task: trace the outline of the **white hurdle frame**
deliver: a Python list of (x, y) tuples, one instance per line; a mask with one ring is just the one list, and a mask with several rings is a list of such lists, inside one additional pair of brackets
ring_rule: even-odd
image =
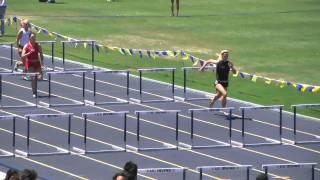
[(0, 158), (10, 157), (14, 157), (15, 156), (16, 142), (16, 117), (12, 115), (2, 115), (4, 116), (0, 116), (0, 121), (7, 121), (11, 120), (12, 122), (12, 151), (10, 152), (5, 151), (1, 149), (0, 150), (3, 154), (0, 155)]
[(310, 167), (311, 169), (311, 180), (314, 180), (315, 178), (314, 173), (315, 175), (314, 171), (315, 167), (317, 164), (318, 163), (296, 163), (294, 164), (262, 164), (262, 168), (267, 176), (268, 174), (268, 170), (272, 168), (274, 169), (277, 168), (277, 169), (284, 168), (293, 168), (306, 167)]
[[(178, 149), (179, 141), (179, 116), (180, 110), (152, 110), (150, 111), (135, 111), (136, 116), (137, 120), (136, 138), (137, 142), (137, 147), (134, 147), (135, 150), (140, 151), (144, 151), (163, 150), (176, 150)], [(175, 135), (176, 145), (172, 145), (164, 143), (165, 147), (157, 147), (153, 148), (153, 147), (148, 148), (144, 148), (140, 146), (140, 116), (144, 114), (175, 114)]]
[[(61, 41), (62, 45), (62, 52), (63, 58), (62, 56), (63, 70), (65, 71), (69, 71), (86, 70), (93, 70), (95, 66), (95, 40), (75, 40), (73, 41)], [(80, 44), (86, 43), (91, 44), (91, 68), (71, 68), (67, 69), (65, 66), (65, 44)]]
[[(174, 102), (175, 100), (174, 96), (175, 94), (175, 74), (176, 68), (151, 68), (149, 69), (138, 69), (139, 77), (139, 97), (140, 103), (160, 102)], [(172, 97), (170, 98), (159, 100), (143, 100), (142, 83), (143, 72), (147, 73), (154, 72), (171, 72), (172, 74), (172, 78), (171, 89)]]
[[(129, 86), (130, 82), (129, 80), (130, 76), (130, 72), (127, 70), (100, 70), (98, 71), (92, 71), (94, 79), (93, 88), (93, 92), (94, 100), (93, 104), (96, 105), (114, 104), (128, 104), (129, 102)], [(100, 74), (125, 74), (126, 76), (126, 99), (125, 101), (121, 100), (123, 101), (104, 102), (97, 102), (96, 93), (97, 95), (97, 86), (96, 88), (97, 80), (97, 75)]]
[[(37, 85), (38, 81), (37, 78), (35, 78), (36, 82), (36, 94), (35, 103), (28, 103), (24, 105), (15, 105), (9, 106), (3, 105), (2, 97), (3, 93), (3, 87), (2, 89), (3, 83), (2, 85), (3, 76), (20, 76), (18, 77), (27, 76), (35, 76), (39, 74), (40, 73), (17, 73), (13, 72), (15, 73), (0, 73), (0, 100), (1, 108), (20, 108), (37, 107), (38, 105), (38, 100), (37, 89)], [(30, 91), (30, 95), (31, 97), (31, 93)]]
[[(297, 138), (297, 109), (308, 108), (320, 108), (320, 104), (294, 104), (296, 105), (292, 105), (291, 108), (293, 108), (294, 113), (293, 114), (294, 132), (293, 130), (294, 136), (294, 144), (307, 144), (316, 143), (320, 143), (320, 140), (316, 141), (317, 140), (312, 141), (306, 140), (298, 141)], [(316, 138), (320, 139), (320, 133)]]
[[(282, 143), (282, 110), (284, 106), (285, 105), (272, 105), (268, 106), (259, 106), (241, 107), (239, 108), (241, 112), (242, 116), (241, 115), (242, 123), (242, 145), (243, 147), (248, 146), (255, 146), (272, 145), (281, 145)], [(279, 138), (278, 142), (273, 142), (255, 143), (245, 143), (245, 111), (248, 110), (255, 110), (258, 109), (270, 109), (279, 110)]]
[[(70, 154), (71, 146), (71, 121), (73, 114), (71, 113), (66, 113), (64, 114), (27, 114), (26, 113), (25, 118), (27, 118), (27, 150), (26, 155), (27, 157), (32, 156), (39, 156), (58, 155), (66, 155)], [(30, 152), (30, 119), (36, 117), (67, 117), (68, 119), (68, 132), (67, 139), (68, 149), (66, 150), (58, 148), (56, 149), (59, 151), (55, 152), (41, 153), (36, 153)]]
[[(188, 101), (203, 100), (207, 100), (211, 99), (209, 97), (201, 98), (189, 98), (187, 95), (187, 77), (188, 77), (187, 75), (189, 71), (199, 71), (201, 67), (184, 67), (182, 68), (183, 72), (183, 87), (184, 101)], [(215, 66), (208, 66), (204, 68), (206, 69), (204, 70), (213, 70), (213, 71), (215, 70)]]
[(227, 165), (223, 166), (200, 166), (196, 167), (199, 173), (199, 180), (202, 180), (203, 178), (203, 173), (205, 173), (204, 170), (211, 171), (215, 171), (232, 170), (246, 170), (246, 179), (249, 180), (250, 174), (250, 170), (252, 169), (252, 165)]
[[(191, 146), (189, 146), (193, 149), (209, 148), (222, 147), (231, 147), (232, 133), (232, 110), (234, 110), (233, 106), (228, 108), (211, 108), (193, 109), (189, 109), (191, 124), (190, 134), (191, 142)], [(194, 145), (194, 119), (195, 113), (204, 112), (220, 112), (223, 111), (229, 111), (228, 118), (229, 123), (228, 130), (228, 135), (229, 139), (228, 140), (229, 142), (224, 144), (214, 145), (198, 146)]]
[[(48, 94), (49, 102), (48, 106), (51, 107), (68, 106), (78, 106), (85, 105), (85, 75), (86, 71), (57, 71), (53, 72), (47, 72), (48, 76)], [(64, 103), (54, 103), (56, 104), (51, 103), (52, 94), (51, 91), (51, 83), (52, 75), (65, 75), (67, 74), (72, 74), (70, 75), (77, 74), (81, 74), (82, 76), (82, 103), (68, 103), (70, 104)]]
[[(124, 152), (126, 151), (127, 141), (127, 113), (128, 115), (129, 111), (120, 111), (118, 112), (98, 112), (82, 113), (82, 117), (84, 118), (84, 130), (83, 134), (84, 150), (81, 149), (79, 150), (85, 154), (107, 153), (114, 152)], [(111, 147), (114, 149), (110, 149), (92, 150), (88, 150), (87, 147), (87, 125), (88, 117), (91, 116), (113, 116), (111, 115), (122, 117), (124, 125), (123, 126), (123, 143), (124, 143), (123, 147), (113, 146)]]
[(161, 174), (178, 173), (182, 173), (182, 180), (185, 180), (186, 178), (186, 174), (187, 168), (183, 167), (181, 168), (150, 168), (138, 169), (138, 173), (145, 174)]
[(8, 72), (13, 72), (13, 63), (14, 65), (13, 60), (13, 44), (15, 44), (15, 42), (0, 42), (0, 46), (3, 45), (10, 45), (10, 67), (11, 71)]

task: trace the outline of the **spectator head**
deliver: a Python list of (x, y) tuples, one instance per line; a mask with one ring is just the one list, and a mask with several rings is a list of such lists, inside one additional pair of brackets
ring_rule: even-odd
[(18, 180), (19, 179), (19, 175), (18, 171), (13, 169), (9, 169), (6, 173), (6, 176), (4, 180)]
[(268, 180), (268, 178), (267, 174), (264, 173), (260, 173), (256, 178), (256, 180)]
[(126, 165), (125, 163), (123, 170), (124, 168), (124, 171), (128, 172), (128, 174), (135, 177), (137, 176), (138, 166), (134, 163), (132, 161), (128, 161), (127, 163), (126, 161)]
[(37, 178), (37, 174), (35, 170), (31, 169), (32, 170), (28, 169), (26, 169), (22, 171), (20, 177), (21, 180), (36, 180)]
[(113, 176), (113, 180), (128, 180), (128, 174), (126, 172), (122, 171), (117, 173)]

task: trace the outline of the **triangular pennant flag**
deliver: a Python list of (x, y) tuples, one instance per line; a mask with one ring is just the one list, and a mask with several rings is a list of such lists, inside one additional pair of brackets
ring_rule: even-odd
[(307, 90), (308, 86), (307, 85), (303, 85), (302, 89), (301, 87), (301, 92), (305, 92)]
[(204, 65), (205, 61), (201, 59), (199, 60), (200, 62), (200, 66), (202, 67)]
[(88, 43), (86, 42), (84, 42), (83, 45), (86, 50)]
[(150, 59), (151, 57), (151, 53), (148, 49), (147, 51), (147, 54)]
[(292, 83), (289, 81), (287, 81), (287, 86), (292, 86)]
[(141, 50), (138, 51), (140, 58), (144, 57), (143, 56), (143, 54)]
[(234, 74), (233, 73), (233, 77), (237, 77), (239, 75), (239, 71), (235, 71), (237, 72)]
[(240, 77), (244, 79), (245, 77), (245, 73), (241, 72), (240, 73)]
[(267, 78), (265, 78), (265, 83), (267, 84), (271, 84), (272, 80), (273, 79)]
[(193, 66), (194, 66), (198, 65), (199, 61), (199, 59), (196, 59), (193, 64)]
[(175, 56), (173, 51), (166, 51), (169, 57), (170, 56), (172, 57)]
[(48, 35), (48, 31), (47, 30), (43, 28), (42, 31), (44, 34)]
[(134, 55), (135, 54), (134, 49), (130, 48), (129, 51), (131, 55)]
[(128, 54), (132, 56), (131, 51), (130, 53), (130, 49), (125, 49), (127, 55)]
[(282, 80), (280, 83), (280, 88), (283, 88), (285, 86), (286, 82)]
[(302, 90), (303, 86), (302, 84), (297, 84), (297, 90), (300, 91)]
[(320, 90), (320, 86), (317, 86), (313, 88), (312, 91), (314, 93), (318, 92)]
[(116, 49), (112, 46), (107, 46), (108, 49), (112, 51), (114, 51)]
[(162, 51), (162, 55), (164, 56), (168, 56), (168, 55), (167, 51)]
[(258, 78), (256, 75), (252, 75), (251, 80), (251, 81), (256, 82)]
[(316, 87), (312, 86), (309, 86), (307, 89), (308, 92), (312, 92), (312, 90)]
[(100, 52), (100, 48), (99, 44), (96, 44), (95, 47), (98, 53)]
[(17, 17), (13, 16), (15, 17), (12, 18), (14, 22), (17, 22)]
[(184, 60), (188, 60), (189, 59), (189, 55), (187, 54), (181, 59)]
[(124, 48), (120, 48), (121, 51), (123, 55), (126, 55), (126, 49)]
[(191, 55), (190, 58), (190, 59), (193, 64), (195, 60), (194, 61), (195, 57)]

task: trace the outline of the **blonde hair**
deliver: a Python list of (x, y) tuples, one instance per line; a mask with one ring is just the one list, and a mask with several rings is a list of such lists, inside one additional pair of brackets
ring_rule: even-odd
[(221, 59), (222, 61), (222, 56), (224, 53), (228, 53), (230, 51), (226, 50), (222, 50), (219, 54), (217, 53), (215, 54), (219, 57), (216, 59), (220, 61)]

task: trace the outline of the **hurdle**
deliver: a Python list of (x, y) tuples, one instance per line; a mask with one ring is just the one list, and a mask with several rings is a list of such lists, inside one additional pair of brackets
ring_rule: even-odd
[[(214, 172), (221, 171), (246, 171), (246, 179), (249, 180), (250, 174), (250, 170), (252, 169), (252, 165), (226, 165), (224, 166), (202, 166), (196, 167), (196, 168), (199, 173), (199, 180), (202, 180), (203, 178), (203, 174), (204, 174), (206, 170), (206, 172), (210, 171)], [(221, 178), (216, 178), (219, 179)], [(239, 178), (238, 176), (237, 178)], [(223, 177), (222, 179), (224, 179)]]
[[(184, 101), (188, 101), (203, 100), (208, 100), (211, 98), (207, 97), (193, 97), (193, 98), (188, 96), (187, 89), (188, 73), (188, 72), (193, 71), (199, 71), (200, 69), (200, 67), (184, 67), (182, 68), (183, 72), (183, 91)], [(204, 68), (206, 69), (204, 70), (210, 70), (214, 71), (215, 70), (215, 66), (208, 66)]]
[[(39, 74), (37, 73), (0, 73), (0, 100), (1, 108), (20, 108), (37, 107), (38, 105), (38, 98), (37, 91), (36, 89), (36, 93), (35, 102), (33, 103), (29, 102), (25, 102), (25, 104), (21, 105), (4, 105), (3, 102), (3, 77), (6, 76), (13, 76), (17, 77), (28, 76), (35, 76)], [(37, 85), (38, 81), (36, 77), (36, 88), (37, 90)], [(31, 96), (31, 91), (30, 93), (30, 98)], [(12, 99), (18, 99), (16, 98), (12, 97), (14, 98)], [(20, 100), (19, 98), (18, 100)]]
[(294, 136), (294, 144), (305, 144), (316, 143), (320, 143), (320, 133), (319, 135), (314, 135), (315, 138), (319, 140), (300, 140), (302, 141), (297, 140), (297, 109), (308, 108), (319, 108), (320, 106), (320, 104), (296, 104), (291, 106), (292, 107), (294, 112), (293, 114), (294, 132), (293, 130)]
[[(120, 111), (118, 112), (96, 112), (86, 113), (82, 113), (82, 117), (84, 118), (84, 130), (83, 134), (84, 150), (79, 148), (74, 148), (78, 151), (83, 153), (84, 154), (89, 154), (89, 153), (93, 154), (100, 153), (119, 152), (124, 152), (126, 151), (127, 139), (127, 113), (128, 115), (129, 111)], [(118, 116), (119, 118), (123, 118), (123, 145), (122, 147), (117, 145), (111, 145), (112, 149), (108, 149), (92, 150), (88, 150), (87, 145), (87, 136), (88, 132), (87, 127), (88, 121), (88, 117), (92, 116), (104, 116)]]
[[(243, 107), (238, 108), (241, 110), (242, 130), (241, 129), (242, 145), (243, 147), (248, 146), (252, 146), (271, 145), (281, 145), (282, 143), (282, 110), (284, 106), (282, 105), (272, 105), (268, 106), (261, 106)], [(252, 110), (258, 110), (256, 109), (271, 110), (279, 110), (279, 138), (278, 140), (274, 140), (269, 138), (266, 138), (264, 139), (270, 142), (254, 143), (245, 143), (245, 111)]]
[[(175, 88), (174, 90), (175, 84), (175, 74), (176, 68), (152, 68), (150, 69), (138, 69), (139, 77), (139, 91), (140, 103), (160, 102), (173, 102), (175, 101), (174, 97), (175, 93)], [(171, 88), (171, 98), (168, 98), (156, 100), (143, 100), (142, 81), (143, 73), (158, 73), (161, 72), (171, 72), (172, 79)]]
[[(95, 49), (94, 51), (95, 45), (95, 41), (93, 40), (75, 40), (71, 41), (61, 41), (62, 45), (62, 56), (63, 70), (66, 71), (86, 70), (93, 70), (95, 65), (94, 66), (95, 60)], [(65, 61), (65, 52), (66, 50), (65, 45), (68, 44), (72, 44), (76, 45), (81, 44), (86, 44), (91, 45), (91, 68), (66, 68)]]
[[(93, 88), (93, 94), (94, 100), (93, 104), (96, 105), (114, 104), (128, 104), (129, 102), (129, 71), (127, 70), (106, 70), (104, 71), (92, 71), (94, 79)], [(98, 103), (97, 96), (97, 78), (98, 74), (114, 74), (125, 75), (126, 81), (126, 98), (125, 100), (118, 98), (116, 98), (116, 101), (99, 101)]]
[(311, 173), (310, 171), (311, 176), (311, 180), (315, 180), (315, 166), (318, 164), (316, 163), (297, 163), (293, 164), (262, 164), (262, 168), (267, 176), (268, 174), (270, 169), (283, 169), (287, 168), (285, 169), (294, 168), (311, 168)]
[[(52, 107), (67, 106), (78, 106), (85, 105), (85, 75), (86, 71), (57, 71), (53, 72), (47, 72), (48, 76), (48, 98), (49, 100), (48, 107)], [(70, 100), (72, 101), (75, 103), (52, 103), (52, 76), (59, 75), (73, 75), (75, 74), (81, 74), (82, 76), (82, 101)]]
[[(189, 109), (190, 117), (191, 121), (190, 132), (191, 143), (190, 148), (193, 149), (209, 148), (222, 147), (231, 147), (232, 131), (232, 110), (235, 109), (231, 107), (229, 108), (211, 108), (193, 109)], [(194, 119), (196, 114), (205, 112), (210, 113), (216, 112), (220, 112), (222, 111), (227, 111), (229, 112), (228, 117), (228, 124), (229, 122), (228, 129), (228, 142), (222, 142), (220, 141), (221, 144), (211, 145), (195, 145), (194, 140)]]
[(2, 115), (4, 116), (0, 116), (0, 121), (12, 121), (12, 136), (11, 140), (12, 144), (12, 148), (11, 152), (4, 150), (0, 149), (1, 155), (0, 153), (0, 158), (10, 157), (14, 157), (15, 156), (16, 140), (16, 117), (11, 115)]
[(11, 71), (8, 72), (13, 72), (13, 46), (14, 42), (0, 42), (0, 45), (9, 45), (10, 47), (10, 67)]
[[(128, 147), (135, 150), (136, 151), (147, 151), (166, 150), (176, 150), (178, 149), (179, 139), (179, 135), (178, 131), (179, 127), (179, 115), (180, 111), (178, 110), (156, 110), (152, 111), (135, 111), (136, 116), (137, 120), (137, 123), (136, 128), (137, 126), (136, 133), (137, 147), (133, 147), (128, 145), (126, 146)], [(170, 144), (166, 143), (163, 143), (163, 147), (141, 147), (140, 142), (140, 119), (141, 115), (146, 115), (148, 114), (157, 114), (155, 115), (162, 114), (174, 114), (175, 116), (175, 145)]]
[[(68, 113), (64, 113), (66, 114), (26, 114), (25, 117), (27, 120), (27, 151), (25, 152), (20, 150), (16, 150), (16, 152), (24, 156), (28, 156), (26, 157), (33, 156), (40, 156), (59, 155), (66, 155), (70, 154), (70, 150), (71, 146), (70, 144), (71, 138), (71, 119), (73, 115), (74, 114)], [(63, 117), (68, 119), (68, 126), (67, 139), (68, 149), (64, 149), (62, 148), (56, 147), (57, 151), (55, 152), (31, 152), (30, 149), (30, 120), (33, 118), (63, 118)]]
[(51, 45), (51, 63), (52, 69), (49, 69), (49, 71), (55, 71), (55, 60), (54, 62), (55, 55), (54, 53), (56, 41), (37, 41), (40, 45), (47, 44)]
[(168, 174), (179, 173), (183, 174), (180, 176), (182, 176), (182, 180), (185, 180), (186, 178), (186, 174), (187, 168), (183, 167), (179, 168), (150, 168), (138, 169), (138, 173), (145, 174)]

